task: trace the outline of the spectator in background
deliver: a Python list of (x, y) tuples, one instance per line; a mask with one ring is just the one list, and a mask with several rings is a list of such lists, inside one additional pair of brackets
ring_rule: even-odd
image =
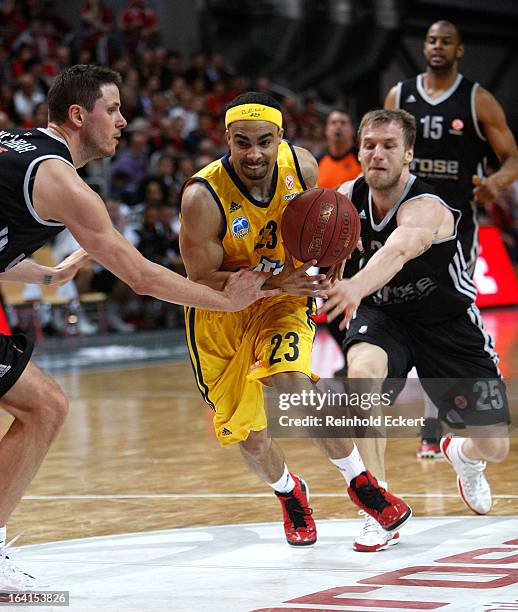
[(131, 132), (129, 144), (127, 148), (117, 155), (111, 167), (112, 175), (113, 179), (117, 173), (122, 172), (127, 175), (129, 179), (125, 187), (128, 191), (135, 193), (138, 185), (147, 173), (148, 159), (148, 140), (147, 133), (142, 129), (145, 129), (143, 122), (149, 127), (146, 120), (138, 119), (128, 127), (127, 132)]
[(155, 11), (143, 0), (128, 0), (126, 6), (120, 14), (119, 19), (119, 29), (124, 35), (126, 48), (131, 56), (136, 56), (137, 51), (141, 51), (142, 49), (155, 46), (158, 41), (158, 20)]
[(87, 0), (82, 6), (80, 10), (81, 22), (81, 31), (78, 36), (81, 48), (85, 49), (89, 49), (100, 63), (106, 63), (108, 56), (107, 52), (108, 36), (112, 32), (114, 17), (112, 9), (102, 0)]
[(172, 119), (179, 117), (183, 120), (183, 126), (181, 135), (184, 140), (191, 132), (197, 129), (198, 125), (198, 116), (193, 107), (194, 103), (193, 95), (187, 90), (182, 92), (180, 96), (178, 105), (173, 107), (169, 114)]
[(186, 146), (187, 150), (190, 154), (194, 155), (198, 152), (201, 141), (205, 139), (212, 140), (211, 136), (213, 128), (212, 123), (212, 119), (209, 113), (205, 111), (203, 111), (198, 114), (198, 125), (194, 130), (190, 131), (186, 139)]
[(141, 182), (138, 188), (137, 195), (138, 207), (144, 210), (150, 207), (155, 207), (157, 208), (165, 204), (167, 200), (167, 188), (163, 182), (157, 177), (147, 175)]
[(16, 111), (14, 104), (14, 95), (13, 88), (8, 82), (0, 83), (0, 110), (6, 113), (13, 122), (19, 123), (21, 120)]
[(182, 77), (184, 73), (183, 64), (183, 57), (181, 53), (173, 50), (168, 52), (165, 64), (161, 69), (159, 74), (160, 80), (160, 87), (161, 91), (165, 91), (169, 89), (175, 78)]
[(28, 125), (29, 127), (32, 119), (32, 114), (36, 105), (45, 100), (45, 96), (40, 90), (36, 89), (32, 75), (28, 74), (23, 74), (18, 80), (19, 87), (15, 92), (13, 97), (14, 107), (17, 115), (21, 120), (23, 126)]
[(187, 84), (191, 86), (197, 79), (201, 79), (204, 85), (204, 89), (207, 91), (211, 89), (212, 83), (208, 72), (206, 55), (202, 52), (197, 52), (192, 56), (191, 65), (185, 72), (185, 79)]
[(13, 127), (14, 127), (14, 125), (8, 114), (1, 110), (0, 111), (0, 130), (7, 130)]
[(23, 45), (29, 48), (32, 53), (40, 58), (46, 58), (55, 54), (57, 36), (51, 24), (45, 22), (38, 18), (34, 18), (30, 23), (29, 27), (22, 32), (15, 41), (13, 46), (15, 50)]
[(34, 109), (32, 121), (32, 127), (47, 127), (48, 121), (48, 105), (47, 101), (38, 103)]
[(223, 111), (227, 102), (226, 86), (224, 80), (218, 80), (213, 83), (212, 91), (207, 94), (205, 100), (205, 104), (206, 108), (213, 118), (215, 118), (222, 114)]
[(155, 162), (154, 167), (151, 168), (156, 176), (166, 187), (168, 191), (177, 189), (176, 177), (177, 165), (174, 157), (170, 155), (159, 152)]

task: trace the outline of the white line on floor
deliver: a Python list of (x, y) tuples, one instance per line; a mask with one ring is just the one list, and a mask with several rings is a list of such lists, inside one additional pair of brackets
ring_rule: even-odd
[[(140, 494), (104, 494), (94, 495), (90, 494), (80, 495), (28, 495), (23, 497), (23, 500), (27, 501), (40, 500), (38, 501), (53, 500), (96, 500), (127, 499), (222, 499), (245, 498), (271, 498), (272, 493), (144, 493)], [(403, 498), (440, 498), (457, 499), (459, 496), (455, 493), (397, 493), (397, 495)], [(312, 498), (342, 498), (346, 497), (346, 493), (311, 493)], [(509, 494), (505, 495), (501, 495), (495, 494), (492, 499), (507, 499), (511, 500), (518, 499), (518, 495)]]

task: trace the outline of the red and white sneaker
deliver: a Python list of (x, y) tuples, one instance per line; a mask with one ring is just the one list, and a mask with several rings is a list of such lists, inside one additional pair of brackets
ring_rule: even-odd
[(357, 506), (375, 519), (381, 526), (385, 530), (390, 532), (402, 527), (412, 516), (412, 510), (404, 501), (384, 489), (379, 484), (372, 474), (367, 470), (360, 474), (351, 481), (348, 490), (349, 495), (351, 499)]
[(361, 531), (356, 537), (353, 542), (353, 550), (360, 552), (377, 552), (388, 548), (388, 547), (399, 543), (399, 532), (388, 532), (382, 528), (378, 522), (364, 511), (359, 512), (366, 516)]
[[(454, 468), (457, 474), (457, 486), (461, 498), (469, 509), (475, 513), (481, 515), (487, 514), (491, 510), (492, 504), (492, 498), (490, 486), (486, 478), (484, 473), (487, 463), (481, 460), (476, 463), (469, 463), (462, 460), (458, 453), (451, 448), (453, 438), (452, 434), (448, 434), (441, 439), (440, 444), (441, 451), (446, 459)], [(466, 440), (464, 438), (455, 438), (455, 443)]]
[(433, 441), (422, 439), (419, 449), (416, 454), (417, 457), (423, 459), (442, 459), (443, 457), (438, 441)]
[(295, 546), (308, 546), (314, 544), (317, 539), (317, 535), (315, 523), (312, 517), (312, 510), (309, 506), (309, 490), (305, 481), (299, 477), (292, 474), (291, 475), (295, 483), (294, 489), (288, 493), (283, 493), (275, 492), (282, 506), (284, 521), (284, 529), (288, 544)]

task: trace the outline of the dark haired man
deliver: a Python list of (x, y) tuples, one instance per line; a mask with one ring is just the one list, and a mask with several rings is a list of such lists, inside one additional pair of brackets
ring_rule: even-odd
[(327, 151), (318, 161), (319, 167), (318, 186), (335, 189), (345, 182), (355, 178), (361, 173), (361, 168), (357, 158), (357, 151), (355, 146), (354, 129), (350, 115), (343, 109), (334, 109), (328, 115), (326, 121), (325, 132), (327, 143)]
[[(361, 239), (364, 253), (353, 258), (346, 268), (348, 278), (335, 283), (327, 292), (328, 299), (323, 308), (331, 320), (346, 312), (340, 328), (347, 329), (344, 345), (348, 377), (372, 379), (373, 388), (386, 378), (404, 380), (410, 369), (415, 366), (424, 388), (443, 414), (451, 410), (466, 427), (467, 438), (444, 437), (441, 443), (442, 451), (457, 471), (459, 492), (466, 505), (474, 512), (485, 515), (491, 509), (491, 492), (484, 474), (486, 461), (499, 462), (504, 461), (509, 449), (508, 427), (509, 417), (505, 388), (496, 364), (498, 359), (474, 302), (475, 292), (457, 235), (460, 211), (450, 206), (428, 185), (409, 172), (416, 129), (414, 117), (402, 110), (377, 110), (365, 114), (359, 129), (359, 153), (363, 176), (342, 186), (339, 190), (350, 198), (362, 218)], [(398, 540), (380, 529), (368, 516), (361, 532), (354, 542), (355, 550), (364, 552), (382, 550)], [(378, 438), (363, 441), (362, 456), (377, 478), (384, 479), (384, 460), (385, 440)]]
[[(458, 73), (458, 63), (464, 54), (464, 45), (458, 27), (449, 21), (442, 20), (434, 23), (428, 28), (424, 43), (424, 56), (427, 64), (425, 73), (399, 83), (390, 90), (385, 101), (385, 109), (401, 108), (413, 115), (417, 122), (417, 134), (411, 171), (434, 187), (440, 196), (462, 213), (458, 229), (459, 237), (470, 275), (474, 272), (478, 249), (478, 226), (475, 200), (484, 204), (494, 200), (499, 190), (511, 184), (518, 176), (518, 151), (514, 137), (507, 124), (503, 110), (492, 94), (478, 84)], [(421, 446), (418, 452), (419, 457), (440, 457), (439, 441), (441, 428), (436, 408), (425, 396), (425, 425), (423, 429)], [(500, 169), (490, 176), (484, 176), (487, 155), (491, 148), (501, 163)]]
[[(189, 349), (198, 388), (214, 413), (214, 427), (221, 446), (238, 443), (244, 460), (250, 469), (273, 488), (282, 506), (286, 538), (289, 544), (296, 546), (312, 545), (316, 540), (316, 530), (309, 506), (307, 485), (301, 478), (289, 472), (281, 448), (268, 436), (262, 385), (270, 385), (282, 393), (295, 393), (311, 376), (311, 353), (315, 326), (309, 315), (313, 309), (313, 297), (321, 290), (325, 275), (308, 276), (306, 272), (315, 262), (311, 261), (295, 269), (290, 256), (283, 247), (280, 232), (282, 212), (296, 194), (316, 184), (318, 164), (310, 153), (283, 140), (282, 116), (278, 102), (265, 93), (249, 92), (239, 96), (230, 103), (225, 116), (229, 153), (201, 170), (187, 182), (182, 195), (181, 252), (189, 277), (216, 289), (222, 287), (232, 270), (248, 267), (274, 274), (264, 286), (281, 290), (281, 295), (266, 299), (235, 315), (222, 314), (187, 307), (186, 324)], [(314, 442), (341, 471), (348, 484), (351, 499), (389, 530), (394, 530), (410, 518), (411, 510), (405, 503), (378, 486), (376, 481), (365, 469), (359, 453), (350, 439), (319, 439)]]
[[(136, 292), (179, 304), (188, 304), (220, 310), (238, 310), (271, 293), (259, 289), (265, 277), (251, 272), (230, 277), (226, 286), (216, 291), (188, 280), (146, 259), (113, 227), (103, 201), (79, 176), (76, 170), (91, 160), (113, 155), (126, 122), (121, 114), (119, 93), (120, 75), (108, 69), (82, 65), (67, 69), (57, 77), (49, 93), (49, 127), (30, 130), (0, 131), (0, 190), (2, 194), (2, 206), (0, 210), (0, 270), (5, 279), (50, 283), (54, 272), (44, 271), (24, 259), (66, 227), (89, 255), (120, 278)], [(65, 418), (68, 406), (67, 399), (58, 385), (30, 362), (32, 345), (26, 337), (0, 335), (0, 356), (3, 369), (0, 379), (0, 394), (3, 406), (15, 419), (0, 443), (0, 526), (4, 525), (36, 472)], [(13, 566), (4, 552), (5, 528), (0, 527), (0, 588), (5, 591), (31, 588), (31, 578)], [(82, 250), (64, 265), (69, 269), (84, 260), (85, 254)]]

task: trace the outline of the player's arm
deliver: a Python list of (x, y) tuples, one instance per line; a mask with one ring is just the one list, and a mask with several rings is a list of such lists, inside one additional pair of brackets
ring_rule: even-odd
[(497, 156), (501, 164), (500, 169), (489, 177), (472, 177), (475, 188), (473, 193), (476, 199), (483, 203), (491, 201), (495, 199), (499, 190), (505, 188), (518, 178), (518, 150), (516, 141), (507, 123), (503, 109), (494, 96), (488, 91), (479, 86), (476, 96), (476, 116), (491, 147)]
[(189, 278), (195, 281), (219, 290), (223, 289), (232, 272), (220, 270), (223, 261), (224, 251), (222, 244), (221, 237), (225, 230), (224, 219), (214, 199), (206, 187), (198, 182), (193, 182), (185, 188), (182, 198), (181, 212), (182, 218), (180, 229), (180, 252)]
[(44, 219), (52, 219), (64, 223), (79, 243), (89, 255), (131, 287), (134, 292), (147, 295), (170, 302), (216, 310), (240, 310), (266, 294), (260, 288), (266, 275), (243, 275), (239, 278), (233, 277), (226, 286), (224, 292), (216, 291), (193, 282), (145, 258), (114, 228), (102, 199), (81, 180), (74, 169), (58, 160), (48, 160), (43, 162), (36, 175), (33, 193), (33, 201), (37, 214)]
[(397, 98), (397, 92), (398, 88), (397, 85), (391, 88), (388, 93), (385, 99), (384, 104), (384, 109), (389, 110), (396, 110), (397, 108), (396, 104)]
[(10, 269), (0, 274), (0, 282), (20, 282), (58, 286), (63, 284), (74, 277), (78, 270), (90, 260), (89, 255), (82, 249), (78, 249), (55, 267), (50, 267), (39, 264), (31, 259), (25, 259)]
[(398, 226), (389, 237), (383, 247), (378, 250), (369, 261), (366, 266), (351, 278), (340, 281), (327, 291), (328, 299), (323, 308), (328, 312), (328, 319), (332, 320), (345, 311), (344, 318), (340, 326), (341, 329), (347, 327), (355, 311), (363, 298), (381, 288), (397, 274), (407, 262), (421, 255), (432, 245), (433, 241), (454, 234), (454, 221), (452, 213), (435, 199), (423, 197), (412, 201), (401, 206), (397, 216)]
[(318, 163), (314, 156), (307, 149), (300, 147), (294, 147), (297, 158), (299, 162), (299, 166), (306, 185), (308, 189), (316, 186), (318, 177)]

